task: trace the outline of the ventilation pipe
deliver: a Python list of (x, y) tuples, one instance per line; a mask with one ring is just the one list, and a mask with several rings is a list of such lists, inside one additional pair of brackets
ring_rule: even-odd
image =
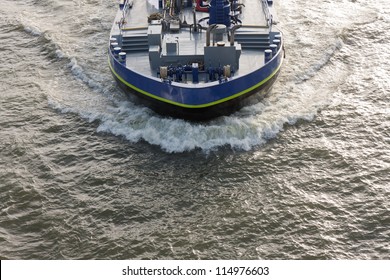
[(194, 32), (197, 32), (198, 30), (197, 22), (196, 17), (196, 11), (194, 7), (193, 10), (193, 20)]
[(235, 38), (235, 31), (241, 27), (243, 25), (234, 25), (231, 30), (230, 43), (231, 46), (235, 45), (234, 44)]
[(215, 29), (217, 26), (217, 24), (213, 24), (211, 25), (207, 28), (206, 35), (206, 46), (210, 46), (210, 35), (211, 31)]

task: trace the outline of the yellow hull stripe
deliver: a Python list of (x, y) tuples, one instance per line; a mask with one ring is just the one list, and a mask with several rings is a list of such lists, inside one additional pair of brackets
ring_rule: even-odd
[(186, 108), (204, 108), (219, 104), (236, 98), (249, 92), (259, 87), (264, 84), (272, 78), (279, 70), (281, 66), (283, 61), (283, 56), (281, 62), (279, 65), (270, 76), (253, 86), (245, 90), (225, 98), (219, 100), (204, 104), (196, 105), (190, 105), (177, 102), (164, 98), (157, 96), (138, 88), (124, 80), (120, 75), (116, 73), (111, 64), (109, 56), (108, 58), (108, 63), (110, 68), (112, 72), (121, 82), (134, 90), (154, 99), (167, 103), (178, 106)]

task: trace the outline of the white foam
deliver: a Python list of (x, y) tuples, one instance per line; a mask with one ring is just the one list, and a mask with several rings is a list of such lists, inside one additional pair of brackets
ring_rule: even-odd
[(27, 33), (29, 33), (34, 36), (41, 36), (42, 34), (42, 33), (37, 27), (31, 26), (25, 26), (24, 29)]
[(57, 58), (60, 59), (62, 59), (67, 56), (63, 53), (63, 51), (59, 49), (58, 48), (55, 52)]
[(343, 45), (341, 39), (337, 38), (335, 42), (328, 47), (323, 53), (319, 60), (315, 62), (302, 73), (298, 73), (296, 76), (296, 82), (299, 83), (305, 82), (307, 80), (315, 76), (317, 73), (319, 71), (328, 63), (335, 54), (337, 51), (341, 49)]
[(313, 119), (317, 110), (313, 105), (310, 110), (302, 104), (301, 108), (293, 106), (289, 106), (285, 103), (291, 103), (288, 99), (284, 99), (275, 104), (264, 102), (248, 107), (234, 115), (220, 118), (204, 123), (193, 123), (178, 119), (163, 118), (144, 108), (136, 106), (128, 102), (124, 102), (116, 108), (112, 108), (104, 114), (101, 114), (96, 118), (100, 120), (100, 126), (96, 129), (100, 132), (111, 133), (118, 136), (122, 136), (132, 142), (137, 142), (143, 140), (153, 145), (160, 146), (164, 151), (172, 153), (190, 151), (197, 149), (207, 152), (226, 146), (238, 150), (249, 150), (256, 146), (262, 145), (271, 139), (275, 138), (284, 128), (285, 123), (291, 125), (300, 119), (309, 120)]
[(43, 32), (39, 28), (35, 26), (34, 22), (30, 21), (26, 18), (22, 18), (21, 21), (25, 31), (26, 32), (34, 36), (40, 37), (42, 36), (50, 46), (50, 51), (54, 52), (55, 56), (60, 60), (69, 60), (68, 67), (70, 68), (71, 72), (76, 78), (84, 83), (89, 87), (93, 89), (101, 92), (105, 92), (105, 87), (97, 81), (100, 80), (90, 76), (89, 76), (84, 69), (80, 66), (76, 57), (70, 55), (62, 49), (60, 45), (56, 39), (55, 40), (56, 36), (52, 35), (50, 30)]
[[(164, 118), (142, 106), (137, 106), (128, 101), (126, 97), (114, 88), (114, 95), (104, 95), (78, 86), (76, 80), (71, 84), (68, 80), (66, 89), (60, 87), (65, 82), (60, 80), (56, 83), (46, 85), (49, 96), (49, 105), (62, 113), (76, 113), (89, 122), (99, 121), (97, 131), (123, 137), (129, 141), (135, 143), (141, 141), (145, 141), (153, 145), (159, 146), (163, 150), (170, 153), (178, 153), (187, 151), (200, 150), (206, 153), (216, 150), (222, 147), (229, 147), (234, 150), (248, 150), (265, 144), (284, 130), (286, 125), (293, 125), (300, 120), (310, 121), (314, 119), (318, 110), (326, 105), (329, 99), (329, 92), (321, 88), (314, 87), (309, 83), (304, 83), (297, 85), (293, 82), (285, 83), (276, 83), (274, 93), (257, 104), (246, 107), (231, 116), (222, 117), (203, 123), (194, 123), (178, 119)], [(84, 77), (82, 68), (78, 66), (77, 60), (73, 59), (69, 66), (75, 74)]]

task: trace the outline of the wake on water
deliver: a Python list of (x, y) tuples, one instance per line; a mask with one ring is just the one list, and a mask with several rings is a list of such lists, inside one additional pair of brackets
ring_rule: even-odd
[[(23, 22), (24, 31), (34, 36), (45, 38), (45, 42), (57, 61), (62, 62), (62, 66), (66, 71), (67, 75), (71, 74), (75, 78), (72, 82), (66, 77), (59, 75), (53, 80), (41, 85), (47, 93), (49, 106), (63, 113), (74, 113), (91, 122), (98, 121), (97, 131), (112, 134), (123, 137), (132, 142), (145, 141), (153, 145), (159, 146), (163, 150), (171, 153), (188, 151), (199, 149), (207, 153), (220, 147), (229, 146), (233, 149), (248, 150), (265, 143), (279, 134), (286, 125), (294, 125), (298, 120), (312, 121), (319, 110), (329, 104), (332, 93), (336, 90), (345, 72), (344, 66), (333, 59), (343, 46), (342, 41), (337, 34), (340, 30), (335, 27), (331, 32), (333, 37), (312, 42), (310, 47), (321, 55), (301, 58), (299, 52), (299, 45), (304, 39), (298, 36), (311, 36), (307, 33), (293, 35), (298, 37), (289, 37), (293, 32), (286, 26), (287, 58), (271, 95), (257, 104), (245, 108), (230, 116), (222, 117), (205, 123), (194, 123), (177, 119), (165, 118), (156, 114), (150, 110), (132, 103), (115, 86), (107, 65), (100, 73), (96, 74), (88, 63), (96, 62), (84, 57), (79, 57), (77, 53), (68, 54), (54, 38), (51, 34), (54, 30), (41, 31), (37, 25), (29, 22)], [(102, 60), (100, 64), (106, 63), (107, 60), (103, 52), (93, 58)], [(299, 66), (303, 66), (305, 70), (297, 73), (287, 69)], [(103, 40), (98, 42), (104, 50), (107, 43)], [(289, 44), (298, 47), (290, 50)], [(296, 58), (300, 58), (300, 62), (296, 65)], [(335, 71), (339, 71), (339, 75), (334, 75)], [(327, 84), (323, 85), (323, 80), (327, 80)], [(108, 34), (108, 29), (102, 32)], [(312, 57), (317, 60), (311, 62)], [(67, 88), (62, 88), (65, 83)], [(79, 60), (85, 61), (79, 64)]]

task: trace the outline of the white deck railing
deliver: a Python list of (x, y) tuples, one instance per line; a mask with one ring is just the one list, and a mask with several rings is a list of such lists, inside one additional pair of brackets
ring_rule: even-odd
[(271, 30), (273, 22), (272, 21), (272, 14), (271, 14), (269, 9), (268, 0), (261, 0), (262, 4), (262, 6), (265, 17), (267, 23), (267, 27)]

